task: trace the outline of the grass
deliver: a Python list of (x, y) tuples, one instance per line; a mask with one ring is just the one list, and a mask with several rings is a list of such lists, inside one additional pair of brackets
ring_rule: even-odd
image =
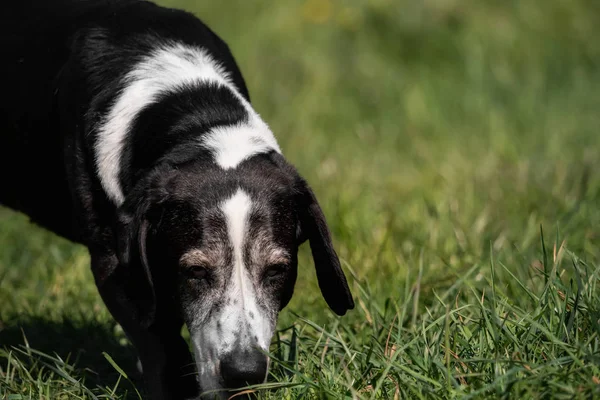
[[(600, 153), (598, 134), (600, 124), (600, 5), (590, 0), (505, 1), (455, 0), (413, 2), (408, 0), (247, 2), (198, 2), (170, 0), (161, 3), (193, 10), (228, 41), (245, 75), (256, 109), (272, 127), (286, 156), (312, 184), (328, 217), (337, 249), (354, 291), (357, 308), (342, 318), (334, 316), (320, 296), (307, 249), (302, 249), (295, 297), (281, 315), (271, 350), (274, 362), (268, 382), (258, 391), (262, 398), (342, 398), (365, 399), (440, 398), (589, 398), (600, 395)], [(0, 399), (138, 398), (133, 351), (97, 295), (85, 250), (29, 224), (24, 216), (0, 208)]]

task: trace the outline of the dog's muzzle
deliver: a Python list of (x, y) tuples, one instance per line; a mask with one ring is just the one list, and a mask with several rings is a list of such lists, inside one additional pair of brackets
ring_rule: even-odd
[(263, 352), (258, 349), (234, 350), (226, 355), (221, 361), (221, 375), (225, 387), (229, 389), (236, 389), (250, 385), (258, 384), (265, 381), (268, 367), (268, 358)]

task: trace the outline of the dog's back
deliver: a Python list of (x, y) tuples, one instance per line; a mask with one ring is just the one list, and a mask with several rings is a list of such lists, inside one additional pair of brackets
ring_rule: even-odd
[[(247, 89), (226, 44), (196, 18), (183, 11), (164, 8), (142, 0), (24, 0), (11, 5), (0, 19), (0, 41), (4, 55), (0, 68), (1, 76), (5, 77), (0, 110), (0, 203), (28, 214), (37, 223), (72, 240), (80, 240), (73, 221), (72, 184), (77, 167), (67, 152), (75, 152), (92, 171), (94, 154), (89, 153), (96, 139), (95, 122), (114, 100), (122, 86), (125, 73), (157, 44), (158, 38), (203, 48), (220, 60), (240, 93), (248, 100)], [(90, 187), (97, 187), (92, 181)]]

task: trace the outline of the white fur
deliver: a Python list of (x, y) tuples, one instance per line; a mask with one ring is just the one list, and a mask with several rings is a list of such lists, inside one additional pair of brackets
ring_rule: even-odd
[(254, 155), (267, 152), (273, 150), (281, 152), (273, 134), (266, 125), (261, 121), (254, 121), (253, 125), (246, 124), (242, 125), (228, 126), (216, 128), (209, 133), (203, 141), (203, 145), (212, 150), (216, 161), (219, 166), (224, 169), (234, 168), (243, 161)]
[(232, 91), (245, 108), (248, 114), (248, 122), (232, 126), (226, 126), (212, 129), (201, 141), (202, 145), (212, 151), (219, 166), (224, 169), (229, 169), (237, 167), (240, 163), (254, 155), (268, 152), (273, 150), (281, 154), (281, 150), (272, 132), (268, 126), (261, 118), (247, 101), (231, 86)]
[(201, 386), (205, 390), (218, 388), (218, 382), (214, 381), (218, 377), (219, 365), (219, 359), (225, 354), (233, 350), (234, 345), (239, 345), (243, 348), (248, 348), (256, 344), (263, 350), (268, 350), (275, 326), (267, 316), (263, 314), (256, 303), (254, 286), (248, 269), (243, 258), (243, 250), (248, 229), (248, 222), (252, 206), (252, 202), (249, 196), (239, 188), (236, 193), (222, 204), (221, 209), (226, 218), (228, 233), (233, 250), (233, 271), (226, 288), (225, 305), (220, 312), (192, 331), (192, 336)]
[(245, 192), (239, 188), (235, 195), (226, 201), (222, 206), (222, 210), (226, 218), (229, 237), (234, 253), (234, 264), (230, 298), (238, 298), (241, 304), (240, 310), (245, 310), (245, 294), (251, 291), (251, 282), (248, 282), (247, 272), (245, 268), (243, 257), (243, 248), (247, 222), (248, 221), (252, 206), (251, 200)]
[(119, 180), (121, 156), (125, 139), (131, 127), (131, 123), (142, 109), (153, 102), (159, 94), (178, 90), (182, 85), (205, 81), (210, 81), (227, 86), (233, 87), (228, 76), (216, 61), (211, 56), (201, 49), (183, 45), (178, 43), (172, 43), (157, 48), (149, 55), (136, 65), (127, 75), (125, 79), (126, 85), (99, 128), (98, 140), (96, 144), (96, 164), (101, 183), (108, 196), (119, 206), (123, 201), (124, 195)]

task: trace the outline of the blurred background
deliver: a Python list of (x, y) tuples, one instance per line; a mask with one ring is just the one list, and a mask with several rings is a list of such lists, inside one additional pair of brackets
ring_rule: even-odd
[[(308, 178), (324, 206), (342, 259), (376, 292), (391, 294), (420, 256), (433, 285), (485, 259), (491, 250), (499, 252), (516, 269), (525, 268), (539, 250), (540, 224), (553, 239), (559, 229), (572, 251), (598, 259), (600, 220), (600, 143), (600, 3), (594, 1), (532, 0), (505, 1), (457, 0), (379, 0), (359, 1), (310, 0), (281, 2), (201, 2), (167, 1), (163, 4), (185, 7), (196, 12), (228, 42), (245, 75), (255, 107), (273, 129), (288, 159)], [(305, 294), (315, 292), (310, 271), (299, 281), (298, 290)]]
[[(228, 43), (244, 74), (254, 107), (272, 128), (285, 154), (313, 186), (332, 228), (335, 244), (358, 300), (357, 310), (344, 318), (350, 323), (364, 320), (365, 316), (405, 297), (407, 281), (421, 273), (423, 303), (434, 302), (432, 292), (449, 287), (473, 266), (482, 266), (472, 282), (484, 279), (492, 255), (524, 282), (536, 282), (535, 270), (540, 267), (540, 227), (549, 242), (563, 244), (583, 259), (598, 263), (600, 225), (600, 2), (589, 0), (367, 0), (209, 1), (161, 0), (160, 4), (192, 10)], [(24, 216), (0, 208), (0, 345), (13, 342), (24, 325), (42, 348), (45, 340), (56, 345), (53, 329), (64, 337), (66, 324), (87, 332), (69, 346), (87, 348), (89, 341), (112, 343), (113, 324), (95, 289), (85, 250), (30, 224)], [(281, 317), (280, 327), (289, 326), (300, 314), (322, 325), (334, 321), (319, 293), (307, 247), (302, 249), (296, 295)], [(508, 296), (517, 289), (505, 284)], [(500, 282), (509, 275), (499, 271)]]

